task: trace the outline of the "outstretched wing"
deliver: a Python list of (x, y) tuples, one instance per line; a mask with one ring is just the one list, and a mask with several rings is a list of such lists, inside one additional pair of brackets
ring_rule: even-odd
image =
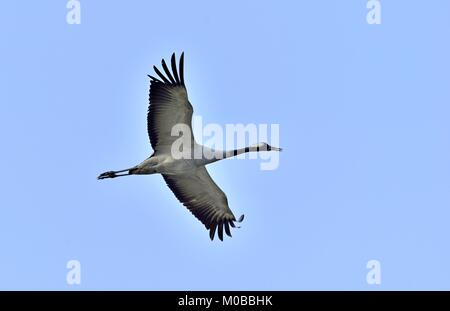
[[(225, 194), (217, 185), (210, 176), (205, 167), (199, 167), (189, 174), (163, 175), (167, 184), (179, 201), (185, 205), (192, 213), (195, 217), (201, 221), (210, 232), (210, 237), (213, 241), (217, 228), (219, 239), (223, 241), (223, 231), (225, 230), (226, 234), (231, 237), (230, 226), (234, 228), (236, 219), (229, 207), (227, 198)], [(242, 215), (238, 222), (242, 221), (244, 217)]]
[[(147, 118), (147, 125), (149, 137), (152, 147), (155, 151), (163, 149), (165, 147), (171, 147), (173, 143), (178, 137), (172, 135), (172, 130), (175, 125), (180, 124), (184, 124), (188, 126), (192, 129), (192, 123), (193, 107), (189, 102), (184, 80), (184, 53), (181, 54), (179, 65), (179, 73), (177, 70), (175, 52), (171, 58), (171, 65), (172, 73), (169, 69), (164, 59), (162, 61), (162, 66), (166, 76), (155, 66), (153, 67), (159, 78), (154, 77), (149, 75), (151, 82), (149, 98), (149, 106)], [(193, 142), (192, 130), (191, 130), (191, 141)]]

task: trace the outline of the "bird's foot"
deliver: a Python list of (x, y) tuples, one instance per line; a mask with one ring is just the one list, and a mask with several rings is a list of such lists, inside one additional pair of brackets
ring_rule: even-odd
[(117, 177), (116, 173), (113, 171), (110, 171), (103, 173), (98, 176), (97, 179), (99, 180), (109, 178), (113, 178)]

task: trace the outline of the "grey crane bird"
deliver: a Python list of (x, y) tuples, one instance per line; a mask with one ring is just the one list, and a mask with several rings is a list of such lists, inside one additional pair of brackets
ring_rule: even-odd
[(244, 153), (267, 151), (279, 151), (283, 149), (272, 147), (266, 143), (261, 143), (250, 147), (229, 151), (219, 151), (197, 144), (191, 133), (189, 138), (191, 154), (197, 154), (200, 150), (201, 157), (180, 158), (173, 155), (172, 146), (179, 137), (172, 135), (172, 129), (178, 125), (186, 125), (192, 131), (192, 123), (193, 107), (189, 101), (184, 79), (184, 52), (180, 57), (178, 69), (177, 69), (175, 53), (171, 57), (171, 71), (163, 58), (162, 65), (165, 75), (155, 66), (153, 67), (158, 77), (148, 75), (151, 81), (150, 85), (149, 106), (147, 118), (147, 127), (150, 140), (154, 153), (140, 164), (128, 169), (117, 171), (109, 171), (99, 175), (98, 179), (114, 178), (132, 175), (140, 175), (161, 174), (168, 186), (175, 195), (210, 232), (210, 237), (213, 241), (217, 229), (219, 239), (223, 241), (223, 231), (231, 237), (230, 227), (236, 227), (235, 222), (243, 222), (244, 214), (237, 220), (229, 207), (227, 197), (210, 176), (205, 166), (223, 159), (234, 157)]

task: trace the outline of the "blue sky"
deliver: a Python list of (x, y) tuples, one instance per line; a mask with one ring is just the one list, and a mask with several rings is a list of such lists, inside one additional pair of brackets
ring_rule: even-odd
[[(66, 1), (35, 1), (4, 1), (0, 13), (0, 89), (0, 126), (2, 174), (0, 192), (0, 289), (115, 290), (408, 290), (450, 289), (449, 211), (450, 203), (450, 41), (450, 3), (444, 0), (420, 1), (382, 1), (382, 25), (367, 25), (366, 0), (338, 1), (140, 1), (118, 2), (81, 0), (81, 25), (66, 24)], [(160, 59), (185, 50), (186, 80), (191, 103), (206, 123), (280, 124), (280, 144), (285, 148), (278, 171), (260, 171), (260, 160), (219, 162), (209, 168), (211, 174), (227, 195), (235, 215), (246, 214), (246, 220), (231, 240), (211, 242), (204, 227), (181, 206), (159, 176), (141, 176), (98, 182), (95, 177), (105, 170), (125, 168), (138, 163), (152, 153), (145, 128), (149, 82), (147, 76)], [(81, 285), (71, 286), (66, 283), (67, 261), (74, 259), (81, 263)], [(367, 285), (367, 261), (376, 259), (381, 263), (382, 285)]]

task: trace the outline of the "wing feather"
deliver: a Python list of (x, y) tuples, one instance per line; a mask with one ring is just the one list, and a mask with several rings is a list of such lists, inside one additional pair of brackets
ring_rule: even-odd
[[(154, 69), (158, 77), (150, 76), (151, 80), (149, 99), (149, 106), (147, 118), (147, 125), (150, 141), (153, 149), (157, 151), (166, 147), (171, 147), (173, 143), (178, 137), (172, 135), (172, 130), (175, 125), (180, 124), (184, 124), (192, 129), (192, 121), (193, 109), (188, 99), (187, 91), (184, 83), (184, 79), (179, 79), (176, 67), (172, 66), (173, 72), (175, 79), (172, 76), (164, 60), (162, 60), (163, 68), (168, 78), (154, 65)], [(182, 67), (183, 63), (180, 58), (180, 76), (183, 69)], [(194, 139), (191, 132), (191, 142), (194, 143)], [(172, 60), (176, 56), (172, 54)]]
[(179, 78), (176, 64), (176, 60), (175, 53), (173, 53), (171, 59), (171, 65), (173, 73), (175, 79), (178, 84), (180, 83), (180, 79)]
[[(179, 62), (179, 67), (177, 72), (175, 53), (171, 58), (171, 73), (164, 59), (161, 63), (166, 76), (155, 66), (153, 67), (158, 77), (150, 76), (151, 80), (149, 100), (149, 108), (147, 118), (149, 139), (155, 152), (169, 149), (178, 137), (172, 135), (172, 130), (175, 125), (183, 124), (192, 129), (192, 122), (193, 108), (189, 101), (184, 81), (184, 53), (182, 53)], [(217, 230), (219, 239), (223, 240), (224, 229), (227, 235), (231, 237), (230, 226), (235, 228), (236, 219), (229, 207), (226, 195), (217, 185), (208, 173), (205, 167), (199, 167), (188, 173), (173, 175), (162, 174), (166, 183), (178, 199), (182, 203), (201, 221), (210, 232), (210, 237), (213, 241)], [(190, 133), (192, 146), (195, 142), (192, 133)], [(243, 221), (241, 216), (238, 222)]]
[(179, 67), (180, 73), (180, 81), (183, 86), (184, 84), (184, 52), (181, 54)]
[(166, 78), (156, 66), (153, 66), (153, 68), (157, 74), (164, 82), (165, 83), (170, 84), (169, 80)]
[(176, 83), (169, 69), (168, 68), (166, 63), (164, 59), (162, 59), (162, 66), (167, 76), (171, 82), (172, 84), (176, 84)]
[(217, 185), (210, 176), (205, 167), (200, 167), (187, 174), (168, 175), (162, 174), (168, 186), (172, 191), (180, 202), (187, 207), (190, 212), (205, 225), (206, 229), (210, 230), (210, 237), (212, 241), (217, 230), (219, 239), (223, 240), (224, 225), (226, 234), (231, 237), (230, 226), (235, 227), (234, 223), (236, 219), (229, 207), (227, 198), (225, 194)]

